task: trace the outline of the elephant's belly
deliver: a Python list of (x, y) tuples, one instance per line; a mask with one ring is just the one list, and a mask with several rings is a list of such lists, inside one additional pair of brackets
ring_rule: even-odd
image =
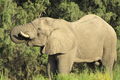
[(100, 60), (102, 59), (103, 51), (103, 44), (96, 44), (98, 45), (87, 46), (86, 48), (82, 48), (81, 46), (80, 50), (78, 50), (76, 55), (75, 62), (91, 62), (95, 61)]
[(76, 54), (75, 62), (91, 62), (95, 61), (100, 60), (102, 59), (103, 51), (102, 49), (98, 49), (100, 50), (96, 50), (86, 51), (81, 51), (81, 52)]
[(96, 61), (101, 60), (101, 57), (90, 58), (86, 59), (88, 58), (84, 59), (86, 58), (83, 59), (78, 57), (76, 57), (74, 61), (75, 62), (92, 62)]

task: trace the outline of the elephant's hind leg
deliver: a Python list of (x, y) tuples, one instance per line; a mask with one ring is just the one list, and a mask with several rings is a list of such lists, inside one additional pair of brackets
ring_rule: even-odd
[(105, 67), (108, 72), (112, 73), (113, 66), (116, 58), (116, 39), (110, 39), (106, 41), (104, 45), (103, 54), (102, 63)]

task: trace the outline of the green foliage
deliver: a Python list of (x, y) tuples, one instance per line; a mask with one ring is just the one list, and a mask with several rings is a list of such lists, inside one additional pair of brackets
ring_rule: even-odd
[(38, 76), (34, 76), (33, 79), (34, 80), (48, 80), (48, 79), (41, 75), (36, 75)]
[[(119, 40), (120, 38), (120, 26), (118, 26), (115, 28), (118, 38)], [(118, 42), (118, 44), (119, 44), (119, 43)]]
[[(0, 71), (1, 71), (5, 72), (2, 74), (8, 73), (8, 74), (11, 79), (16, 79), (17, 77), (17, 80), (32, 79), (32, 76), (40, 73), (44, 73), (44, 75), (46, 71), (45, 70), (46, 67), (45, 66), (43, 67), (46, 63), (45, 62), (47, 62), (44, 57), (41, 58), (39, 51), (39, 48), (34, 48), (25, 46), (24, 44), (18, 45), (14, 44), (10, 39), (10, 29), (14, 26), (21, 24), (25, 24), (25, 23), (29, 22), (38, 17), (40, 17), (40, 13), (42, 16), (42, 12), (44, 12), (46, 8), (46, 7), (49, 3), (49, 1), (47, 0), (36, 0), (33, 4), (32, 2), (28, 0), (28, 1), (24, 3), (20, 6), (15, 2), (11, 0), (0, 0), (0, 16), (1, 20), (0, 29), (1, 36), (0, 37)], [(44, 62), (41, 60), (42, 59), (44, 59)], [(47, 57), (46, 58), (47, 60)]]
[(115, 70), (114, 68), (113, 76), (113, 80), (119, 80), (120, 78), (120, 74), (119, 76), (120, 70), (120, 66), (116, 66)]
[(8, 76), (6, 76), (2, 74), (0, 74), (0, 80), (9, 80)]
[(64, 1), (56, 4), (58, 5), (52, 6), (54, 5), (50, 5), (53, 7), (48, 8), (46, 12), (48, 13), (47, 16), (50, 16), (56, 18), (60, 18), (64, 19), (68, 21), (76, 21), (77, 20), (84, 15), (84, 12), (80, 10), (78, 4), (77, 4), (74, 2), (65, 1), (63, 0)]
[[(68, 21), (75, 21), (87, 14), (91, 14), (92, 13), (100, 16), (104, 19), (111, 25), (112, 25), (115, 30), (116, 30), (118, 38), (119, 38), (120, 34), (120, 0), (0, 0), (0, 71), (4, 74), (6, 74), (7, 73), (10, 79), (15, 80), (13, 79), (22, 80), (27, 80), (25, 79), (31, 80), (32, 78), (36, 80), (44, 80), (44, 78), (43, 77), (38, 75), (39, 74), (46, 74), (47, 56), (48, 55), (41, 55), (39, 52), (39, 48), (28, 47), (24, 44), (15, 45), (10, 39), (10, 36), (9, 36), (11, 28), (15, 27), (14, 26), (27, 23), (35, 19), (36, 18), (43, 16), (47, 16), (55, 18), (60, 18), (64, 19)], [(120, 46), (119, 39), (118, 42), (118, 49), (117, 47), (118, 55), (118, 62), (116, 63), (120, 64)], [(120, 71), (116, 69), (115, 73), (116, 77), (115, 80), (119, 79), (119, 75), (118, 74)], [(84, 76), (86, 74), (80, 74), (80, 76)], [(72, 77), (68, 77), (67, 79), (71, 78), (72, 80)], [(4, 80), (4, 75), (2, 79), (3, 80)], [(76, 75), (74, 76), (73, 74), (73, 77), (76, 77)], [(34, 76), (37, 75), (39, 76)]]
[(117, 58), (117, 62), (120, 66), (120, 40), (118, 40), (117, 43), (117, 54), (118, 54)]
[(68, 21), (74, 21), (78, 20), (81, 16), (83, 16), (84, 13), (80, 10), (78, 5), (74, 2), (67, 2), (65, 1), (61, 3), (58, 5), (58, 11), (61, 13), (57, 16), (59, 16), (59, 18), (63, 18)]

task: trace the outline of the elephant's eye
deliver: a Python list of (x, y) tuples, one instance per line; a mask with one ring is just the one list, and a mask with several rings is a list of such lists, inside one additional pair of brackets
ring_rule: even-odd
[(39, 31), (41, 31), (41, 28), (38, 28)]
[(37, 33), (37, 36), (40, 36), (40, 33)]

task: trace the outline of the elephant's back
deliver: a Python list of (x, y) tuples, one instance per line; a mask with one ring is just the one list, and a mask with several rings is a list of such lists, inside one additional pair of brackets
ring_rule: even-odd
[(84, 62), (85, 60), (85, 62), (88, 61), (92, 61), (96, 60), (101, 59), (103, 54), (103, 50), (104, 40), (107, 35), (108, 37), (108, 34), (110, 34), (109, 36), (114, 36), (115, 34), (115, 32), (112, 27), (108, 24), (102, 19), (99, 17), (95, 15), (88, 15), (82, 18), (78, 21), (74, 22), (73, 23), (74, 28), (73, 28), (76, 34), (77, 40), (78, 45), (77, 45), (78, 47), (76, 56), (82, 61)]

